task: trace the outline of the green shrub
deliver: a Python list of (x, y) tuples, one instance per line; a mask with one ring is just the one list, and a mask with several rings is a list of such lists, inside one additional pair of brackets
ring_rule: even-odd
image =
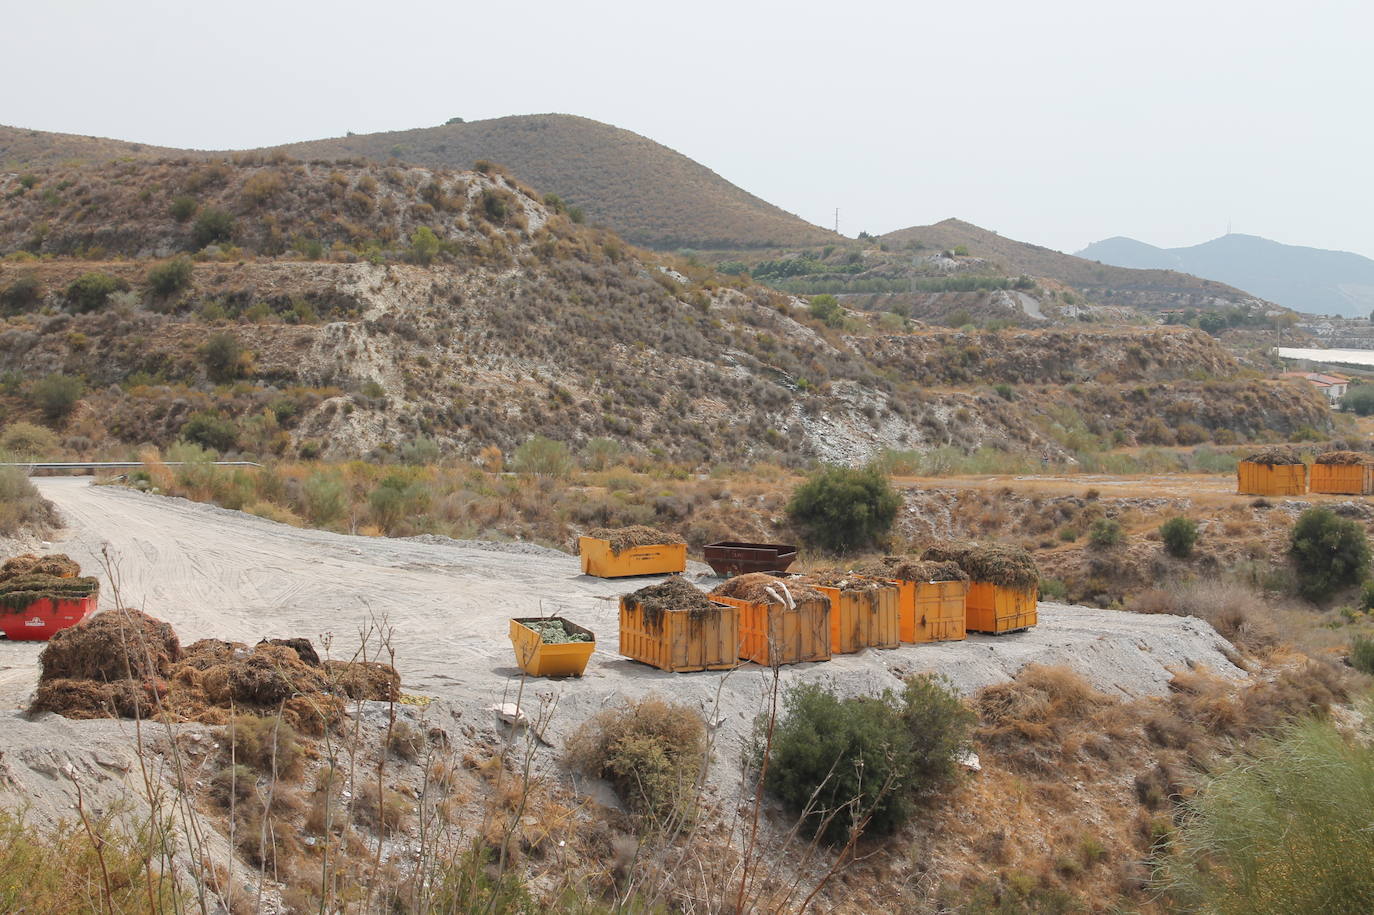
[(428, 509), (430, 501), (430, 492), (421, 481), (413, 481), (401, 474), (391, 474), (382, 480), (368, 497), (369, 507), (374, 521), (388, 532), (405, 519)]
[(90, 312), (105, 308), (112, 293), (128, 290), (128, 284), (123, 280), (105, 273), (95, 272), (88, 272), (77, 278), (67, 287), (66, 298), (73, 310), (82, 313)]
[(1165, 548), (1168, 553), (1178, 558), (1186, 558), (1191, 555), (1198, 536), (1198, 528), (1195, 522), (1185, 517), (1179, 516), (1168, 519), (1160, 526), (1160, 534)]
[(19, 459), (31, 459), (54, 456), (59, 448), (56, 435), (49, 429), (29, 422), (19, 421), (6, 426), (0, 436), (0, 451), (14, 456)]
[(1374, 610), (1374, 581), (1368, 581), (1364, 585), (1361, 591), (1360, 608), (1366, 612)]
[(197, 248), (203, 248), (211, 244), (231, 240), (234, 229), (234, 221), (232, 216), (224, 210), (212, 207), (207, 207), (199, 213), (192, 226), (192, 237)]
[(34, 274), (24, 274), (17, 277), (10, 285), (0, 292), (0, 310), (5, 314), (16, 314), (35, 309), (40, 303), (43, 296), (43, 288)]
[(198, 206), (196, 199), (185, 194), (174, 197), (169, 208), (170, 215), (178, 222), (185, 222), (194, 214)]
[(1317, 507), (1304, 510), (1291, 531), (1290, 550), (1297, 571), (1297, 589), (1300, 595), (1315, 602), (1323, 601), (1339, 590), (1362, 583), (1368, 577), (1370, 550), (1365, 532), (1357, 522), (1338, 516), (1328, 508)]
[(239, 428), (232, 418), (226, 416), (217, 410), (194, 412), (183, 425), (179, 433), (181, 438), (188, 442), (221, 452), (228, 451), (235, 447), (239, 434)]
[(843, 311), (834, 295), (826, 294), (812, 296), (809, 302), (808, 310), (811, 316), (821, 321), (830, 327), (839, 327), (843, 322)]
[(29, 392), (30, 400), (38, 407), (49, 420), (58, 421), (65, 419), (72, 411), (85, 392), (84, 382), (78, 378), (55, 372), (33, 383)]
[(1049, 601), (1064, 601), (1068, 595), (1068, 589), (1066, 583), (1060, 579), (1054, 578), (1041, 578), (1039, 585), (1039, 599)]
[(580, 726), (566, 744), (566, 757), (572, 766), (588, 774), (609, 780), (627, 806), (661, 824), (691, 816), (695, 806), (698, 784), (706, 762), (706, 729), (699, 713), (688, 705), (671, 703), (651, 695), (619, 707), (604, 710)]
[(193, 264), (189, 257), (183, 255), (152, 267), (148, 272), (146, 280), (149, 291), (158, 296), (169, 296), (184, 289), (190, 285), (193, 273)]
[(421, 226), (410, 236), (410, 259), (416, 264), (430, 264), (437, 255), (440, 249), (440, 241), (433, 231), (427, 226)]
[(306, 479), (302, 488), (305, 514), (311, 523), (320, 526), (327, 526), (342, 517), (347, 506), (346, 496), (342, 484), (337, 480), (322, 473), (315, 473)]
[(559, 478), (566, 477), (574, 467), (574, 461), (567, 444), (540, 436), (536, 436), (519, 445), (512, 457), (512, 469), (519, 473), (528, 473)]
[(902, 500), (876, 468), (853, 469), (842, 467), (827, 467), (813, 475), (795, 490), (787, 507), (789, 518), (800, 528), (806, 540), (830, 551), (840, 553), (869, 546), (889, 531)]
[(1374, 912), (1374, 830), (1369, 829), (1369, 811), (1374, 809), (1374, 748), (1346, 738), (1329, 722), (1306, 722), (1267, 742), (1208, 781), (1190, 802), (1173, 839), (1173, 853), (1165, 859), (1158, 883), (1174, 898), (1170, 910), (1240, 915), (1255, 912)]
[(1365, 674), (1374, 675), (1374, 639), (1366, 636), (1357, 636), (1353, 639), (1349, 655), (1351, 666)]
[[(954, 776), (957, 763), (953, 757), (966, 743), (973, 716), (944, 684), (930, 678), (913, 679), (900, 699), (891, 693), (842, 699), (820, 684), (800, 684), (784, 695), (783, 713), (776, 725), (768, 754), (765, 788), (791, 812), (800, 817), (805, 831), (833, 843), (846, 842), (855, 832), (889, 834), (908, 820), (920, 798)], [(767, 723), (760, 719), (755, 731), (760, 734)], [(764, 753), (761, 735), (756, 753)]]
[(1094, 548), (1103, 549), (1120, 546), (1126, 538), (1119, 522), (1113, 519), (1105, 518), (1099, 518), (1090, 525), (1088, 536), (1089, 545)]
[(1353, 412), (1360, 416), (1368, 416), (1374, 413), (1374, 385), (1366, 384), (1350, 386), (1341, 400), (1341, 410)]
[(245, 356), (242, 345), (234, 335), (226, 333), (217, 333), (208, 338), (200, 350), (208, 377), (214, 382), (226, 382), (236, 379), (241, 373)]
[(441, 453), (439, 445), (432, 439), (420, 436), (402, 446), (401, 451), (401, 459), (403, 463), (414, 465), (425, 465), (434, 463), (439, 460)]

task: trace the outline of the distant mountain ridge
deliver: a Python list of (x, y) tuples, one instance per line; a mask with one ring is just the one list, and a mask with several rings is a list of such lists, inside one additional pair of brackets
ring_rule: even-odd
[(1111, 265), (1060, 252), (1045, 247), (1011, 239), (962, 220), (951, 218), (929, 225), (896, 230), (880, 237), (888, 249), (917, 251), (966, 249), (969, 254), (989, 260), (1011, 275), (1020, 274), (1053, 279), (1080, 290), (1090, 301), (1152, 310), (1230, 306), (1255, 307), (1264, 305), (1251, 290), (1182, 272), (1176, 267), (1160, 265)]
[(1254, 294), (1300, 312), (1364, 317), (1374, 310), (1374, 260), (1349, 252), (1283, 244), (1257, 236), (1233, 233), (1190, 247), (1162, 248), (1121, 236), (1098, 241), (1077, 253), (1079, 257), (1119, 267), (1181, 271), (1244, 288)]
[[(653, 140), (608, 124), (563, 113), (506, 117), (409, 130), (338, 137), (245, 151), (262, 153), (279, 150), (303, 160), (366, 158), (379, 163), (394, 161), (432, 168), (471, 169), (480, 159), (497, 163), (543, 194), (552, 193), (584, 211), (589, 221), (606, 225), (631, 243), (660, 249), (691, 248), (722, 249), (815, 246), (844, 240), (841, 236), (806, 221), (743, 190), (701, 164)], [(0, 173), (78, 161), (92, 164), (127, 158), (173, 158), (233, 155), (229, 152), (182, 150), (113, 140), (0, 126)]]

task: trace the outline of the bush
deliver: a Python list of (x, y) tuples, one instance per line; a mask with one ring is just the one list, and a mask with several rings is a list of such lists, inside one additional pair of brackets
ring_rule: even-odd
[(193, 273), (193, 264), (189, 257), (183, 255), (152, 267), (148, 272), (146, 280), (149, 291), (158, 296), (169, 296), (189, 286)]
[(438, 238), (428, 226), (421, 226), (410, 236), (410, 258), (414, 263), (427, 265), (431, 263), (437, 255), (440, 249), (440, 243)]
[(1115, 547), (1121, 545), (1125, 539), (1124, 533), (1119, 522), (1113, 519), (1101, 518), (1093, 522), (1089, 530), (1088, 537), (1089, 545), (1097, 549), (1103, 549)]
[(215, 382), (225, 382), (234, 380), (242, 373), (246, 355), (241, 344), (234, 335), (226, 333), (218, 333), (211, 336), (201, 348), (201, 354), (209, 379)]
[(512, 469), (520, 473), (529, 473), (560, 478), (567, 476), (575, 465), (572, 456), (566, 444), (540, 436), (535, 436), (518, 447), (512, 457)]
[(173, 199), (169, 208), (170, 215), (178, 222), (185, 222), (194, 214), (198, 206), (197, 201), (192, 197), (185, 195), (179, 195)]
[(1299, 517), (1291, 533), (1290, 554), (1295, 562), (1299, 594), (1315, 602), (1323, 601), (1339, 590), (1362, 583), (1367, 578), (1370, 561), (1370, 551), (1365, 532), (1356, 521), (1339, 517), (1328, 508), (1317, 507), (1305, 510)]
[(659, 822), (691, 816), (695, 803), (698, 783), (706, 762), (706, 730), (700, 715), (688, 705), (671, 703), (652, 695), (618, 708), (604, 710), (580, 726), (565, 745), (568, 762), (582, 772), (609, 780), (623, 801), (632, 809)]
[(1160, 533), (1165, 549), (1169, 554), (1178, 558), (1186, 558), (1190, 556), (1196, 543), (1198, 535), (1197, 523), (1185, 517), (1179, 516), (1167, 520), (1160, 526)]
[(232, 752), (234, 763), (246, 765), (263, 774), (290, 780), (299, 776), (305, 761), (305, 755), (294, 729), (279, 717), (260, 717), (252, 715), (236, 715), (230, 722), (223, 734), (226, 755)]
[(813, 475), (795, 490), (787, 507), (788, 515), (809, 541), (829, 551), (840, 553), (869, 546), (889, 531), (895, 519), (901, 500), (888, 481), (876, 468), (853, 469), (841, 467), (828, 467)]
[(29, 394), (31, 401), (38, 406), (49, 420), (58, 421), (65, 419), (79, 402), (85, 391), (84, 383), (78, 378), (57, 373), (47, 376), (37, 381), (31, 386)]
[(17, 314), (36, 308), (43, 298), (43, 291), (38, 279), (33, 274), (26, 274), (18, 277), (0, 293), (0, 309), (6, 314)]
[(218, 208), (208, 207), (200, 212), (192, 226), (192, 237), (197, 248), (203, 248), (211, 244), (231, 239), (234, 228), (234, 220), (230, 214)]
[(1374, 640), (1366, 636), (1356, 636), (1352, 642), (1349, 657), (1351, 666), (1365, 674), (1374, 675)]
[(1374, 385), (1351, 385), (1341, 400), (1341, 410), (1353, 412), (1360, 416), (1368, 416), (1374, 413)]
[(0, 435), (0, 451), (21, 459), (30, 459), (53, 456), (57, 452), (58, 444), (56, 435), (50, 429), (28, 422), (20, 421), (9, 424)]
[(105, 307), (112, 293), (128, 290), (128, 284), (119, 278), (99, 272), (89, 272), (77, 278), (67, 287), (66, 298), (73, 310), (82, 313), (92, 312)]
[(1177, 904), (1170, 909), (1224, 913), (1277, 912), (1366, 912), (1374, 910), (1374, 832), (1369, 827), (1369, 811), (1374, 808), (1374, 749), (1355, 741), (1347, 741), (1330, 722), (1308, 722), (1297, 725), (1208, 781), (1189, 804), (1160, 877), (1161, 886), (1172, 894)]
[(425, 465), (434, 463), (439, 460), (441, 452), (438, 444), (432, 439), (421, 436), (402, 446), (401, 459), (403, 463), (414, 465)]
[(620, 443), (613, 439), (603, 437), (591, 438), (582, 449), (582, 460), (585, 467), (591, 470), (603, 470), (611, 466), (619, 460), (622, 450)]
[(812, 296), (809, 303), (808, 310), (811, 316), (821, 321), (830, 327), (839, 327), (843, 322), (843, 311), (834, 295), (826, 294)]
[(429, 490), (419, 481), (412, 481), (400, 474), (391, 474), (382, 480), (378, 486), (368, 497), (369, 508), (375, 522), (388, 532), (404, 519), (428, 509), (430, 498)]
[(325, 526), (340, 518), (346, 509), (345, 493), (343, 487), (337, 480), (322, 473), (314, 473), (306, 480), (302, 487), (305, 513), (310, 522), (318, 526)]
[(185, 441), (221, 452), (228, 451), (235, 447), (239, 434), (239, 429), (235, 421), (216, 410), (194, 412), (183, 425), (180, 431), (180, 437)]
[(764, 786), (790, 811), (801, 818), (804, 830), (834, 844), (846, 841), (857, 832), (888, 835), (908, 820), (919, 798), (955, 774), (954, 754), (965, 745), (973, 717), (958, 698), (937, 680), (922, 678), (912, 681), (900, 700), (889, 692), (878, 697), (862, 696), (842, 699), (820, 684), (802, 684), (790, 689), (784, 698), (784, 712), (774, 728)]

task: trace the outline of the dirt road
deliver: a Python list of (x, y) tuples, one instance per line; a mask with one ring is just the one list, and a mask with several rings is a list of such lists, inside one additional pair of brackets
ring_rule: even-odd
[[(116, 589), (125, 603), (172, 622), (184, 643), (208, 636), (252, 642), (264, 637), (331, 638), (334, 657), (349, 657), (369, 616), (386, 617), (395, 630), (396, 662), (408, 692), (434, 695), (475, 713), (514, 690), (518, 674), (507, 635), (509, 618), (558, 611), (598, 633), (599, 647), (583, 680), (537, 681), (526, 689), (560, 708), (551, 737), (621, 696), (657, 690), (700, 704), (738, 736), (746, 732), (767, 687), (768, 671), (749, 665), (731, 673), (666, 674), (616, 656), (617, 596), (653, 580), (607, 581), (581, 576), (576, 557), (538, 546), (370, 538), (299, 529), (216, 507), (99, 485), (82, 478), (47, 478), (34, 481), (60, 509), (69, 528), (52, 546), (69, 553), (89, 569), (99, 568), (103, 549), (113, 560), (101, 602), (111, 607)], [(944, 672), (965, 692), (1005, 679), (1030, 662), (1071, 664), (1102, 689), (1134, 695), (1163, 693), (1172, 669), (1200, 663), (1231, 677), (1243, 675), (1223, 657), (1224, 641), (1206, 624), (1195, 620), (1042, 603), (1039, 626), (1027, 633), (840, 656), (830, 663), (786, 667), (783, 681), (831, 679), (845, 692), (874, 691), (900, 684), (899, 677), (922, 671)], [(0, 642), (0, 707), (23, 704), (36, 681), (38, 646)]]

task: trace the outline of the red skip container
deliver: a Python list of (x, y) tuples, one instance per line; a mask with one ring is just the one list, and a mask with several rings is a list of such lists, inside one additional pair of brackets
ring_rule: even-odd
[(0, 607), (0, 631), (7, 639), (15, 641), (46, 641), (57, 632), (75, 625), (96, 611), (98, 595), (94, 593), (87, 597), (78, 599), (63, 599), (41, 598), (19, 608)]

